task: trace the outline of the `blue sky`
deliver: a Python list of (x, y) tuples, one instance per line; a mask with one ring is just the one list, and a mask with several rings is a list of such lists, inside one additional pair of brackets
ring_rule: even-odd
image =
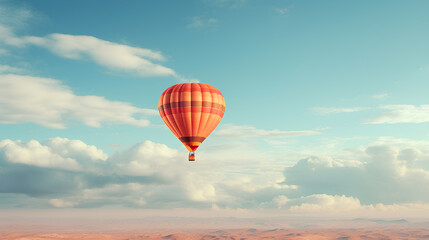
[[(354, 210), (382, 204), (389, 206), (415, 204), (427, 210), (429, 202), (429, 147), (428, 135), (429, 109), (426, 92), (429, 74), (429, 14), (429, 1), (287, 1), (215, 0), (176, 1), (130, 1), (123, 3), (112, 1), (43, 1), (0, 1), (0, 143), (3, 182), (0, 186), (1, 208), (95, 207), (105, 206), (155, 208), (282, 208), (286, 211), (332, 210), (336, 205)], [(192, 167), (186, 160), (186, 150), (165, 126), (157, 113), (157, 102), (163, 90), (176, 83), (198, 81), (213, 85), (223, 93), (226, 103), (226, 114), (218, 127), (197, 152), (197, 162)], [(27, 174), (41, 184), (34, 186), (18, 174)], [(357, 185), (367, 178), (363, 185), (364, 191)], [(393, 190), (402, 196), (390, 196)]]

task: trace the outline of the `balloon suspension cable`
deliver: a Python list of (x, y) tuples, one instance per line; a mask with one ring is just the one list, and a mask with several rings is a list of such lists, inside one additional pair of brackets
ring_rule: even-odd
[(195, 152), (189, 152), (189, 161), (195, 161)]

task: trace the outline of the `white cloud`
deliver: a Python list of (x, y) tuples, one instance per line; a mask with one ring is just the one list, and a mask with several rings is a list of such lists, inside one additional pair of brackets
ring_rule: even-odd
[(89, 126), (96, 127), (100, 127), (103, 122), (119, 124), (129, 124), (139, 126), (149, 126), (149, 120), (134, 117), (134, 115), (156, 115), (157, 111), (149, 109), (143, 109), (132, 106), (129, 103), (116, 101), (111, 101), (99, 96), (79, 96), (74, 94), (69, 87), (54, 79), (26, 76), (20, 75), (8, 74), (6, 75), (0, 75), (0, 123), (7, 124), (11, 124), (31, 122), (44, 126), (52, 128), (65, 128), (67, 118), (79, 121)]
[(102, 150), (97, 148), (97, 147), (92, 145), (88, 145), (83, 142), (79, 140), (70, 140), (66, 138), (61, 138), (57, 137), (55, 138), (51, 138), (44, 143), (50, 148), (52, 152), (60, 155), (64, 157), (74, 158), (75, 159), (79, 159), (83, 161), (89, 161), (87, 160), (93, 161), (100, 160), (105, 161), (109, 157)]
[(278, 205), (277, 206), (278, 208), (282, 208), (282, 206), (286, 205), (290, 200), (287, 196), (281, 195), (276, 197), (273, 200), (274, 203)]
[[(24, 72), (24, 69), (20, 68), (7, 65), (0, 65), (0, 73), (19, 73)], [(1, 55), (1, 51), (0, 53)]]
[(151, 141), (146, 141), (135, 145), (129, 149), (117, 153), (112, 156), (111, 160), (117, 163), (118, 168), (117, 171), (121, 174), (133, 176), (151, 176), (157, 174), (164, 178), (175, 178), (178, 174), (179, 168), (177, 168), (178, 159), (180, 159), (180, 152), (163, 144), (155, 143)]
[(19, 141), (4, 140), (0, 142), (0, 150), (1, 148), (0, 157), (8, 162), (18, 164), (23, 164), (33, 166), (51, 168), (55, 168), (71, 170), (77, 170), (81, 168), (80, 164), (74, 159), (69, 157), (60, 155), (54, 152), (47, 146), (41, 144), (37, 141), (33, 140), (23, 143)]
[(337, 212), (352, 211), (360, 209), (361, 205), (359, 199), (353, 197), (349, 197), (342, 195), (333, 195), (335, 196), (324, 194), (316, 194), (302, 197), (287, 202), (291, 205), (289, 209), (293, 212), (315, 212), (322, 211)]
[(409, 147), (402, 148), (384, 145), (372, 146), (362, 150), (355, 150), (363, 152), (355, 155), (357, 159), (351, 160), (347, 160), (334, 159), (327, 157), (312, 157), (300, 160), (295, 166), (286, 169), (284, 173), (286, 185), (297, 185), (297, 191), (292, 193), (287, 197), (299, 197), (317, 194), (342, 195), (357, 197), (361, 201), (366, 204), (374, 204), (381, 203), (385, 204), (402, 203), (421, 201), (425, 202), (429, 202), (429, 171), (413, 166), (414, 161), (415, 162), (428, 157), (420, 154), (415, 151), (410, 151)]
[(41, 143), (35, 140), (31, 140), (27, 142), (7, 140), (0, 141), (0, 157), (5, 161), (11, 163), (48, 168), (52, 168), (70, 170), (92, 170), (87, 167), (94, 165), (94, 161), (106, 161), (108, 156), (100, 149), (92, 145), (88, 145), (79, 140), (70, 140), (66, 138), (55, 137)]
[(74, 202), (65, 201), (62, 199), (50, 199), (49, 202), (52, 206), (59, 208), (73, 207), (77, 204)]
[(389, 110), (389, 112), (385, 112), (366, 121), (365, 124), (387, 124), (408, 123), (420, 123), (429, 122), (429, 105), (422, 105), (418, 106), (412, 105), (387, 105), (380, 108), (382, 109)]
[(44, 37), (37, 37), (33, 36), (23, 37), (14, 37), (6, 39), (6, 43), (10, 45), (22, 47), (29, 45), (33, 45), (46, 48), (61, 57), (78, 60), (87, 58), (104, 67), (115, 70), (128, 72), (142, 77), (159, 76), (176, 76), (175, 71), (152, 61), (164, 61), (165, 59), (161, 53), (148, 49), (140, 48), (106, 41), (92, 36), (78, 35), (72, 35), (55, 33)]
[(386, 93), (382, 93), (380, 94), (375, 94), (371, 96), (372, 98), (377, 99), (384, 99), (388, 97), (389, 95)]
[(288, 137), (305, 136), (319, 134), (321, 133), (319, 132), (309, 130), (299, 131), (285, 131), (274, 129), (275, 130), (270, 130), (258, 129), (252, 126), (244, 125), (240, 126), (234, 125), (226, 125), (215, 133), (217, 136), (228, 137), (245, 138), (260, 137), (264, 138), (277, 137)]
[[(117, 204), (121, 205), (125, 195), (130, 194), (129, 201), (123, 205), (132, 206), (142, 205), (144, 196), (148, 197), (152, 204), (168, 192), (173, 193), (170, 188), (176, 188), (179, 193), (181, 201), (186, 201), (187, 188), (181, 179), (183, 172), (178, 165), (173, 162), (177, 159), (177, 151), (162, 144), (158, 144), (148, 141), (137, 145), (132, 148), (108, 158), (106, 154), (94, 146), (88, 145), (78, 140), (71, 140), (63, 138), (52, 138), (43, 143), (33, 140), (24, 143), (20, 141), (4, 140), (0, 142), (0, 189), (0, 193), (11, 193), (26, 194), (31, 196), (42, 197), (48, 194), (55, 197), (48, 201), (50, 205), (57, 207), (84, 206)], [(176, 199), (173, 195), (166, 202)], [(121, 193), (116, 198), (112, 196)]]
[[(33, 140), (27, 143), (8, 140), (0, 141), (0, 193), (26, 194), (33, 197), (33, 202), (38, 201), (56, 207), (89, 207), (112, 206), (151, 208), (210, 208), (215, 204), (217, 209), (250, 209), (281, 208), (282, 211), (308, 214), (322, 212), (333, 214), (368, 212), (403, 212), (423, 209), (429, 201), (429, 172), (416, 166), (418, 162), (429, 160), (429, 150), (426, 145), (417, 145), (412, 149), (407, 145), (377, 146), (354, 150), (357, 154), (349, 156), (351, 160), (334, 159), (329, 157), (310, 157), (299, 161), (281, 173), (286, 164), (267, 160), (266, 152), (259, 154), (251, 145), (242, 149), (232, 146), (228, 149), (216, 147), (217, 154), (212, 150), (201, 152), (197, 162), (187, 162), (186, 153), (152, 141), (146, 141), (107, 157), (101, 150), (77, 140), (55, 138), (39, 143)], [(72, 159), (77, 168), (63, 160)]]
[(7, 41), (11, 36), (12, 38), (13, 34), (10, 28), (9, 28), (5, 26), (0, 23), (0, 40)]
[[(215, 188), (211, 181), (213, 176), (210, 172), (200, 168), (192, 169), (188, 165), (193, 163), (187, 162), (186, 153), (171, 148), (163, 144), (155, 143), (151, 141), (146, 141), (137, 144), (131, 148), (117, 153), (110, 157), (108, 161), (115, 163), (115, 172), (122, 175), (131, 176), (139, 176), (148, 177), (153, 180), (167, 184), (163, 186), (158, 186), (156, 190), (148, 186), (140, 186), (141, 191), (152, 193), (145, 196), (147, 205), (152, 205), (161, 198), (166, 198), (162, 200), (167, 205), (171, 201), (179, 201), (175, 204), (186, 204), (190, 202), (209, 203), (217, 198)], [(174, 192), (170, 192), (173, 187)]]
[(145, 198), (151, 195), (150, 188), (142, 184), (136, 183), (127, 183), (123, 184), (108, 184), (100, 188), (90, 188), (82, 190), (82, 196), (77, 200), (81, 206), (86, 207), (95, 207), (100, 206), (100, 202), (103, 205), (107, 205), (140, 207), (144, 207), (146, 204)]
[[(90, 60), (99, 65), (115, 71), (124, 72), (142, 77), (172, 76), (180, 79), (173, 69), (164, 66), (160, 63), (166, 60), (161, 52), (148, 49), (121, 44), (86, 35), (75, 35), (55, 33), (43, 37), (35, 36), (20, 36), (16, 34), (16, 30), (22, 27), (32, 16), (32, 12), (26, 9), (11, 9), (0, 6), (0, 42), (8, 46), (19, 47), (36, 46), (47, 49), (60, 57), (77, 60)], [(211, 25), (218, 20), (209, 18), (206, 22)], [(8, 52), (4, 48), (1, 52)]]
[(345, 113), (356, 112), (361, 111), (369, 109), (365, 107), (343, 108), (327, 107), (316, 107), (312, 109), (320, 114), (326, 115), (329, 114)]
[[(101, 150), (77, 140), (54, 138), (46, 141), (42, 144), (34, 140), (24, 144), (19, 141), (4, 140), (0, 146), (1, 160), (0, 165), (6, 166), (0, 169), (0, 193), (8, 193), (25, 194), (36, 197), (41, 201), (48, 201), (42, 197), (49, 193), (50, 198), (59, 200), (49, 201), (50, 206), (65, 207), (72, 205), (79, 207), (96, 207), (108, 205), (156, 208), (171, 208), (192, 206), (196, 208), (212, 206), (217, 201), (223, 206), (227, 204), (240, 206), (240, 202), (233, 203), (237, 200), (242, 200), (243, 196), (229, 196), (229, 191), (243, 190), (246, 197), (255, 194), (263, 194), (265, 186), (271, 185), (260, 181), (261, 177), (254, 177), (251, 181), (233, 178), (218, 171), (214, 171), (216, 161), (201, 154), (198, 164), (187, 161), (186, 152), (180, 152), (165, 145), (148, 141), (140, 143), (127, 150), (118, 152), (105, 159), (106, 155)], [(258, 200), (249, 199), (249, 206), (257, 204)], [(20, 149), (12, 151), (11, 145), (19, 145)], [(71, 161), (76, 167), (72, 166), (63, 159)], [(42, 149), (45, 154), (32, 154), (42, 151), (37, 149)], [(276, 194), (270, 193), (268, 198)], [(38, 146), (36, 150), (32, 145)], [(223, 188), (227, 185), (229, 190)]]
[(394, 217), (425, 217), (429, 208), (429, 204), (425, 203), (412, 203), (390, 204), (369, 204), (365, 205), (361, 203), (359, 199), (355, 197), (342, 195), (313, 194), (311, 195), (290, 199), (285, 196), (281, 195), (273, 199), (273, 202), (278, 204), (279, 211), (283, 213), (298, 214), (301, 216), (308, 216), (324, 214), (324, 216), (333, 216), (364, 217), (364, 219), (376, 217), (385, 217), (389, 218)]
[(203, 183), (203, 184), (195, 182), (195, 179), (198, 179), (197, 175), (196, 178), (192, 178), (191, 176), (188, 176), (185, 182), (186, 188), (186, 193), (189, 199), (196, 202), (212, 202), (216, 201), (217, 194), (215, 188), (212, 184), (208, 183)]
[(4, 5), (0, 5), (0, 39), (2, 38), (6, 38), (13, 37), (14, 35), (14, 31), (25, 26), (27, 21), (33, 18), (33, 13), (28, 9), (23, 7), (19, 8), (8, 7)]
[(200, 81), (198, 79), (194, 78), (190, 78), (184, 77), (180, 75), (176, 75), (177, 79), (181, 82), (179, 83), (199, 83)]
[(214, 24), (218, 22), (218, 20), (213, 18), (208, 18), (208, 19), (201, 16), (195, 16), (189, 19), (192, 21), (185, 27), (190, 28), (200, 28)]

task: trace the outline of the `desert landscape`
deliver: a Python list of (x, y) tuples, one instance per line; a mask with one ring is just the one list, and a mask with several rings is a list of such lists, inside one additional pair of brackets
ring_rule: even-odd
[(347, 229), (269, 229), (267, 230), (261, 229), (251, 228), (247, 229), (207, 230), (179, 231), (175, 230), (167, 231), (158, 231), (124, 232), (118, 231), (92, 232), (70, 231), (58, 233), (50, 232), (36, 231), (21, 233), (4, 233), (0, 234), (0, 239), (12, 239), (17, 240), (36, 239), (40, 240), (45, 239), (120, 239), (128, 240), (135, 239), (160, 240), (245, 240), (268, 239), (297, 239), (320, 240), (331, 239), (344, 240), (367, 239), (381, 240), (394, 239), (429, 239), (429, 228), (369, 228)]
[(92, 218), (88, 219), (68, 218), (51, 218), (36, 216), (40, 221), (33, 221), (31, 217), (23, 218), (0, 218), (0, 239), (26, 240), (35, 239), (39, 240), (48, 239), (115, 239), (180, 240), (245, 240), (268, 239), (310, 239), (314, 240), (335, 239), (339, 240), (372, 239), (376, 240), (385, 239), (429, 239), (429, 222), (419, 219), (408, 220), (404, 219), (368, 219), (364, 218), (344, 219), (323, 219), (282, 217), (266, 218), (260, 218), (212, 217), (208, 218), (190, 217), (169, 217), (113, 218)]

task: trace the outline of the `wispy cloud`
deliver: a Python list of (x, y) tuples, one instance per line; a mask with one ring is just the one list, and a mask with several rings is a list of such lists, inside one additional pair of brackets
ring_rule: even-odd
[(209, 26), (214, 24), (218, 22), (218, 20), (214, 18), (208, 18), (208, 19), (201, 16), (195, 16), (191, 18), (190, 19), (191, 22), (187, 25), (185, 26), (188, 28), (200, 28)]
[(49, 201), (49, 205), (50, 203), (53, 207), (60, 208), (66, 208), (75, 206), (78, 203), (74, 202), (65, 201), (62, 199), (50, 199)]
[(177, 78), (181, 83), (199, 83), (200, 81), (198, 79), (194, 78), (190, 78), (184, 77), (180, 75), (178, 75)]
[[(11, 18), (5, 17), (1, 14), (9, 12), (0, 6), (0, 40), (0, 44), (10, 47), (22, 47), (35, 46), (47, 49), (60, 57), (77, 60), (89, 60), (100, 66), (116, 71), (123, 72), (141, 77), (151, 77), (172, 76), (180, 80), (181, 77), (172, 69), (167, 67), (162, 64), (166, 59), (161, 52), (153, 50), (117, 43), (86, 35), (75, 35), (56, 33), (50, 34), (42, 37), (38, 36), (20, 36), (15, 33), (18, 25), (22, 25), (31, 16), (31, 12), (27, 10), (17, 9), (9, 10), (18, 14), (5, 14), (13, 16)], [(213, 19), (208, 19), (203, 23), (212, 24), (217, 21)], [(194, 25), (198, 26), (198, 19), (196, 19)], [(7, 48), (2, 50), (7, 52)]]
[(372, 98), (377, 99), (384, 99), (388, 97), (389, 95), (386, 93), (381, 93), (379, 94), (375, 94), (371, 96)]
[(0, 75), (0, 123), (7, 124), (27, 123), (30, 122), (52, 128), (66, 128), (67, 119), (71, 119), (79, 121), (86, 125), (94, 127), (100, 127), (102, 123), (129, 124), (139, 126), (148, 126), (150, 121), (134, 116), (153, 115), (157, 114), (156, 110), (137, 108), (126, 102), (112, 101), (100, 96), (79, 96), (74, 94), (69, 87), (54, 79), (53, 79), (11, 74)]
[(429, 122), (429, 105), (422, 105), (418, 106), (412, 105), (387, 105), (380, 108), (389, 111), (369, 119), (364, 123), (369, 124), (385, 124), (408, 123), (420, 123)]
[(1, 65), (0, 63), (0, 73), (21, 73), (25, 71), (24, 69), (20, 68), (7, 65)]
[(304, 136), (320, 134), (320, 132), (313, 131), (309, 130), (299, 131), (285, 131), (274, 129), (275, 130), (270, 130), (258, 129), (252, 126), (242, 125), (243, 126), (231, 125), (226, 125), (215, 133), (218, 136), (226, 137), (241, 138), (245, 138), (260, 137), (264, 138), (283, 137), (291, 137)]
[(425, 70), (429, 70), (429, 65), (427, 65), (425, 66), (419, 67), (418, 70), (425, 71)]
[(361, 107), (345, 108), (327, 107), (316, 107), (312, 109), (314, 110), (314, 111), (320, 114), (326, 115), (331, 114), (345, 113), (356, 112), (366, 110), (370, 108), (365, 107)]
[(276, 7), (274, 8), (275, 12), (276, 12), (283, 15), (284, 14), (288, 12), (289, 10), (289, 8), (282, 8)]
[(202, 0), (205, 2), (215, 6), (233, 8), (239, 8), (245, 6), (246, 4), (249, 0)]
[(177, 74), (171, 69), (154, 62), (155, 61), (165, 61), (164, 56), (159, 52), (148, 49), (141, 48), (110, 42), (90, 36), (61, 34), (56, 33), (43, 37), (28, 36), (26, 37), (12, 37), (5, 39), (5, 42), (10, 45), (21, 47), (32, 45), (48, 49), (55, 54), (61, 57), (77, 60), (88, 59), (93, 61), (99, 65), (114, 70), (127, 72), (141, 77), (158, 76), (174, 76)]
[(13, 32), (18, 29), (22, 28), (27, 25), (27, 24), (30, 19), (34, 21), (34, 16), (33, 12), (29, 9), (21, 6), (20, 8), (16, 8), (9, 6), (4, 5), (6, 4), (0, 4), (0, 36), (4, 37), (7, 36), (14, 36)]

